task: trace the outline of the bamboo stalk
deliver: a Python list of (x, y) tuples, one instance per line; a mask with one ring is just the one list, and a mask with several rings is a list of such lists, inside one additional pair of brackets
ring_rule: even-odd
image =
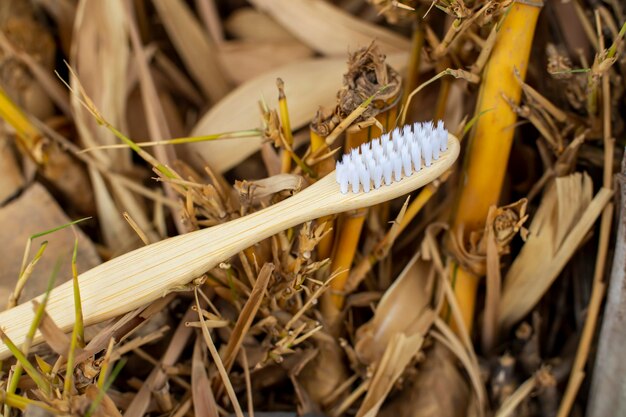
[[(497, 203), (503, 182), (513, 138), (516, 115), (503, 97), (504, 96), (518, 104), (521, 96), (521, 87), (513, 74), (516, 68), (523, 80), (527, 68), (535, 26), (541, 9), (540, 5), (520, 2), (514, 2), (505, 16), (497, 35), (496, 43), (484, 73), (477, 106), (476, 114), (484, 113), (478, 120), (470, 140), (468, 151), (461, 176), (463, 183), (453, 219), (453, 231), (463, 226), (466, 232), (483, 228), (489, 207)], [(467, 328), (472, 327), (477, 285), (479, 278), (461, 265), (454, 265), (451, 277)]]

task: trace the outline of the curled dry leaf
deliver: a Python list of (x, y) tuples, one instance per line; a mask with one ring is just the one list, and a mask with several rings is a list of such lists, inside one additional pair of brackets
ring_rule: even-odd
[(347, 51), (356, 49), (368, 44), (375, 39), (380, 44), (382, 51), (388, 54), (409, 51), (411, 42), (397, 34), (352, 16), (328, 2), (321, 0), (252, 0), (251, 2), (261, 10), (266, 12), (303, 42), (322, 54), (333, 56), (343, 56)]
[[(215, 133), (257, 128), (262, 124), (257, 102), (262, 99), (271, 108), (278, 108), (278, 94), (276, 88), (276, 78), (281, 78), (284, 82), (289, 105), (290, 120), (292, 129), (296, 130), (307, 124), (320, 106), (330, 107), (334, 104), (337, 90), (341, 87), (341, 76), (345, 71), (345, 58), (325, 58), (304, 60), (269, 71), (241, 85), (218, 103), (198, 122), (192, 132), (192, 136), (200, 136)], [(200, 167), (206, 162), (216, 171), (223, 172), (233, 167), (261, 148), (261, 137), (223, 140), (189, 144), (185, 146), (189, 161), (195, 161)], [(398, 54), (387, 57), (387, 61), (393, 68), (399, 68), (406, 59), (406, 54)], [(198, 161), (197, 152), (203, 160)]]
[(510, 252), (510, 243), (519, 231), (524, 239), (528, 232), (522, 227), (528, 217), (526, 213), (527, 199), (522, 199), (514, 203), (490, 210), (483, 230), (470, 232), (469, 236), (465, 237), (463, 227), (458, 228), (456, 235), (451, 236), (452, 247), (459, 262), (476, 274), (482, 276), (486, 274), (486, 263), (489, 241), (489, 237), (493, 235), (498, 255), (504, 255)]

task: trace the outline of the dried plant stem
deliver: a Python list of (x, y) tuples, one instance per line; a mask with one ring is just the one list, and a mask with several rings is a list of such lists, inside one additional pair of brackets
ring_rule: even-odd
[[(171, 139), (157, 141), (143, 142), (136, 142), (135, 145), (140, 148), (147, 147), (152, 147), (166, 145), (172, 145), (192, 143), (229, 139), (252, 137), (257, 137), (263, 133), (259, 130), (253, 128), (252, 130), (248, 130), (232, 132), (228, 132), (201, 136), (175, 138)], [(86, 148), (78, 151), (79, 154), (89, 152), (96, 150), (129, 148), (129, 144), (121, 144), (105, 145)]]
[(442, 183), (446, 181), (451, 172), (449, 171), (441, 176), (438, 180), (434, 181), (421, 189), (418, 195), (406, 207), (403, 214), (398, 216), (398, 221), (394, 223), (380, 241), (374, 247), (369, 254), (367, 254), (351, 272), (346, 285), (346, 291), (350, 291), (356, 288), (376, 263), (387, 257), (387, 255), (396, 238), (400, 235), (436, 192)]
[[(598, 248), (594, 272), (592, 292), (581, 337), (568, 383), (558, 412), (557, 417), (564, 417), (568, 416), (585, 374), (584, 368), (587, 361), (605, 291), (604, 275), (607, 255), (610, 238), (613, 215), (613, 203), (608, 203), (602, 212)], [(602, 78), (604, 162), (603, 187), (607, 189), (613, 189), (613, 172), (614, 140), (612, 136), (611, 119), (611, 99), (609, 74), (605, 72)], [(600, 46), (604, 49), (603, 41), (600, 36)]]
[[(521, 87), (515, 78), (514, 69), (519, 70), (520, 76), (524, 77), (527, 67), (535, 26), (541, 7), (524, 3), (514, 2), (505, 16), (497, 35), (495, 46), (484, 72), (476, 114), (484, 113), (477, 121), (473, 135), (470, 139), (469, 148), (464, 165), (463, 182), (453, 221), (454, 230), (464, 226), (466, 231), (478, 230), (483, 227), (490, 206), (497, 203), (505, 174), (514, 132), (515, 114), (503, 97), (504, 95), (515, 102), (519, 102), (521, 95)], [(453, 272), (452, 280), (467, 328), (471, 329), (473, 318), (478, 277), (461, 266), (450, 268)], [(485, 166), (491, 167), (486, 171)]]
[(278, 100), (279, 104), (280, 120), (283, 134), (286, 143), (290, 149), (283, 149), (281, 157), (281, 172), (286, 173), (290, 172), (291, 168), (292, 151), (291, 148), (293, 145), (293, 136), (290, 121), (286, 97), (284, 89), (284, 83), (282, 79), (278, 78), (276, 82), (279, 92), (279, 98)]
[(205, 320), (201, 312), (202, 310), (198, 297), (197, 287), (194, 293), (196, 306), (199, 319), (203, 324), (201, 327), (203, 336), (212, 357), (215, 363), (230, 400), (232, 404), (237, 417), (243, 417), (243, 413), (225, 368), (218, 352), (213, 342), (208, 329), (205, 323)]

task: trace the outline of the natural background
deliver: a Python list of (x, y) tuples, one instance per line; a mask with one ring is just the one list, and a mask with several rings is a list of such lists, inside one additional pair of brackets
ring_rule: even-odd
[(290, 229), (254, 245), (185, 286), (174, 289), (150, 305), (113, 320), (84, 328), (77, 296), (75, 329), (65, 335), (45, 313), (45, 300), (33, 306), (45, 344), (16, 346), (0, 331), (15, 358), (1, 362), (2, 416), (218, 416), (282, 412), (336, 416), (607, 416), (626, 411), (622, 392), (626, 367), (619, 352), (626, 342), (623, 291), (626, 248), (623, 202), (624, 95), (626, 15), (622, 1), (401, 0), (3, 0), (0, 6), (0, 303), (9, 309), (69, 279), (99, 264), (144, 245), (239, 218), (290, 197), (332, 171), (338, 155), (393, 128), (418, 121), (441, 120), (463, 143), (459, 162), (436, 181), (406, 197), (365, 209), (322, 218)]

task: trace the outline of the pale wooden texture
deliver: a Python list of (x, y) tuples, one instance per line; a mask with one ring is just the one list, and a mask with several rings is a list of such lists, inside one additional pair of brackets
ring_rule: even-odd
[[(230, 257), (258, 242), (285, 229), (319, 217), (373, 205), (404, 195), (433, 181), (450, 168), (458, 156), (459, 144), (455, 137), (450, 136), (447, 150), (432, 165), (398, 182), (367, 193), (341, 194), (333, 172), (303, 191), (279, 203), (245, 217), (217, 226), (178, 236), (135, 250), (96, 267), (79, 276), (84, 322), (88, 325), (106, 320), (146, 304), (164, 295), (168, 289), (191, 281)], [(48, 313), (62, 330), (69, 331), (74, 323), (72, 286), (70, 282), (53, 289), (47, 307)], [(18, 345), (22, 344), (33, 317), (32, 304), (28, 302), (0, 314), (0, 324), (11, 339)], [(0, 349), (0, 359), (10, 356), (6, 346), (2, 345)], [(41, 334), (36, 334), (35, 343), (41, 342)]]

